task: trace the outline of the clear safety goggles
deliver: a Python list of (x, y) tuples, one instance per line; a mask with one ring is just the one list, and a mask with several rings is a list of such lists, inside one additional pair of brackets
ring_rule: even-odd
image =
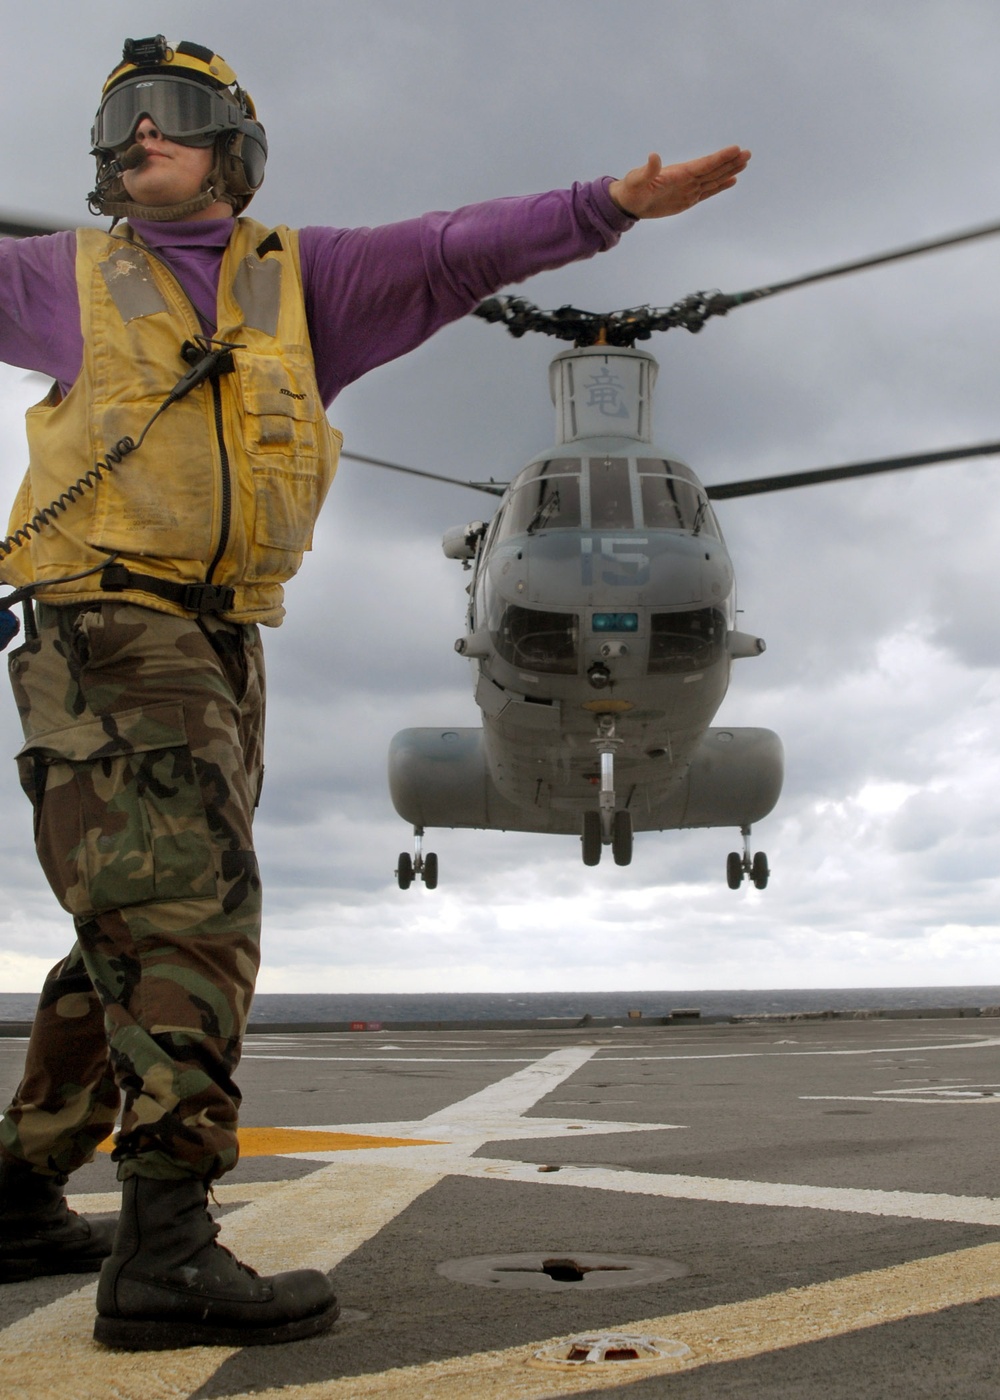
[(116, 86), (103, 100), (92, 129), (91, 140), (95, 150), (115, 150), (130, 143), (140, 120), (147, 115), (162, 136), (182, 144), (208, 147), (220, 132), (241, 128), (247, 116), (229, 97), (198, 82), (178, 77), (158, 75), (139, 75)]

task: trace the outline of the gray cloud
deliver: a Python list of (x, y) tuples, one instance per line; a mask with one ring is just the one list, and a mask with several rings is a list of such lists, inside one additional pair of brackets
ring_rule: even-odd
[[(722, 865), (736, 833), (701, 832), (639, 837), (633, 866), (583, 872), (575, 839), (440, 831), (441, 889), (396, 891), (391, 870), (410, 837), (385, 792), (385, 747), (395, 729), (423, 723), (475, 724), (467, 667), (451, 649), (461, 629), (466, 575), (439, 553), (442, 530), (490, 510), (488, 499), (343, 465), (306, 567), (289, 591), (289, 620), (268, 639), (270, 690), (268, 776), (258, 832), (269, 893), (263, 986), (277, 989), (807, 985), (997, 981), (999, 781), (996, 462), (726, 504), (719, 511), (740, 580), (744, 626), (768, 639), (766, 655), (737, 665), (722, 720), (775, 727), (785, 741), (789, 775), (783, 802), (758, 833), (776, 872), (766, 893), (726, 890)], [(219, 46), (254, 94), (272, 142), (267, 184), (250, 212), (267, 221), (367, 224), (627, 169), (653, 147), (675, 159), (739, 140), (755, 151), (740, 188), (668, 225), (635, 229), (615, 253), (532, 280), (523, 292), (542, 305), (663, 305), (696, 288), (743, 289), (998, 217), (999, 16), (989, 0), (849, 0), (830, 8), (786, 0), (633, 0), (625, 7), (584, 0), (338, 4), (168, 0), (145, 25)], [(658, 436), (711, 482), (1000, 436), (995, 386), (999, 240), (786, 295), (659, 343)], [(448, 473), (505, 479), (554, 436), (545, 370), (553, 349), (469, 320), (347, 390), (331, 412), (352, 449)], [(77, 220), (93, 174), (86, 141), (101, 82), (125, 38), (119, 7), (98, 5), (69, 33), (63, 5), (44, 0), (7, 17), (0, 109), (8, 130), (29, 133), (8, 152), (7, 202), (23, 212)], [(0, 973), (9, 985), (37, 985), (38, 959), (57, 957), (68, 935), (32, 864), (27, 812), (10, 764), (3, 788), (11, 854), (3, 874)], [(25, 458), (19, 414), (35, 392), (14, 371), (0, 376), (0, 435), (8, 496)], [(12, 702), (0, 706), (0, 740), (9, 754), (19, 743)], [(40, 72), (57, 95), (38, 102)]]

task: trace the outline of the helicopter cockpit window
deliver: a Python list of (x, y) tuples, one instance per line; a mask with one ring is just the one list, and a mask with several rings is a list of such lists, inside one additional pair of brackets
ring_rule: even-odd
[(551, 459), (526, 470), (522, 481), (515, 485), (498, 534), (500, 539), (522, 534), (533, 534), (543, 530), (573, 528), (579, 528), (581, 524), (580, 497), (580, 463), (578, 459)]
[(717, 661), (722, 653), (727, 633), (725, 615), (717, 608), (704, 608), (678, 612), (653, 614), (651, 618), (651, 633), (648, 671), (652, 674), (673, 674), (699, 671)]
[(661, 459), (640, 459), (637, 463), (645, 528), (691, 531), (714, 538), (719, 536), (713, 513), (703, 490), (683, 464)]
[(590, 524), (592, 528), (607, 529), (631, 529), (635, 526), (628, 458), (614, 457), (595, 458), (589, 460), (590, 512)]
[(549, 674), (577, 674), (578, 617), (574, 614), (554, 613), (507, 604), (503, 609), (496, 624), (491, 626), (492, 638), (500, 656), (511, 664), (524, 670)]

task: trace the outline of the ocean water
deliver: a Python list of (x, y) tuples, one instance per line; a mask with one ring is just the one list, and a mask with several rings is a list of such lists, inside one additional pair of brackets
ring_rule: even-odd
[[(950, 1007), (979, 1008), (1000, 1006), (1000, 986), (955, 986), (941, 987), (739, 990), (660, 990), (546, 993), (298, 994), (258, 994), (253, 1003), (251, 1022), (257, 1025), (286, 1023), (488, 1021), (596, 1017), (626, 1020), (629, 1011), (640, 1010), (644, 1017), (663, 1016), (678, 1008), (697, 1008), (703, 1017), (832, 1010), (921, 1009)], [(38, 998), (34, 994), (0, 993), (0, 1021), (30, 1021)]]

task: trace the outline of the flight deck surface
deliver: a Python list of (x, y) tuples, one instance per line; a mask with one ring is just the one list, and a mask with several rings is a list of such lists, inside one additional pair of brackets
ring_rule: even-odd
[[(241, 1164), (217, 1187), (225, 1243), (262, 1273), (310, 1265), (331, 1272), (344, 1313), (328, 1336), (278, 1347), (130, 1354), (110, 1352), (91, 1341), (96, 1280), (70, 1276), (9, 1285), (0, 1290), (0, 1394), (21, 1400), (208, 1400), (213, 1397), (537, 1400), (559, 1395), (672, 1397), (1000, 1397), (1000, 1020), (981, 1018), (613, 1028), (258, 1034), (248, 1037), (240, 1078), (244, 1096)], [(74, 1177), (72, 1205), (94, 1212), (116, 1208), (114, 1167), (103, 1153)], [(24, 1041), (0, 1038), (0, 1091), (9, 1096), (20, 1072)], [(607, 1334), (625, 1334), (604, 1361)]]

